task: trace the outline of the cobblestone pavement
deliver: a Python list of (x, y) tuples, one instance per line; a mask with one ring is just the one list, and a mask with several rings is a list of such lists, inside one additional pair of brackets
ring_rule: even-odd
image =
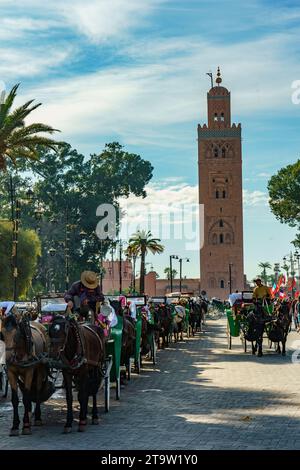
[(0, 400), (0, 449), (156, 449), (300, 449), (300, 365), (292, 363), (291, 356), (296, 340), (300, 340), (300, 336), (293, 332), (289, 336), (288, 355), (283, 357), (265, 348), (265, 355), (261, 358), (243, 352), (239, 339), (234, 339), (232, 350), (228, 352), (224, 320), (207, 322), (205, 332), (158, 353), (158, 366), (145, 365), (140, 376), (133, 374), (131, 382), (122, 390), (121, 402), (111, 401), (111, 411), (105, 414), (101, 403), (101, 420), (99, 426), (88, 426), (86, 433), (78, 433), (75, 424), (73, 434), (63, 435), (62, 430), (65, 415), (64, 400), (60, 398), (51, 399), (42, 409), (45, 425), (40, 428), (33, 428), (33, 436), (8, 437), (12, 415), (10, 403)]

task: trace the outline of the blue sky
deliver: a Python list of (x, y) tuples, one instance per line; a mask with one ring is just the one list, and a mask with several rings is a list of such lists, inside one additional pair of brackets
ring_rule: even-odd
[[(206, 121), (206, 93), (209, 87), (208, 71), (221, 67), (224, 85), (232, 91), (232, 121), (242, 123), (243, 149), (245, 252), (245, 271), (250, 278), (257, 273), (257, 263), (263, 261), (278, 262), (289, 252), (295, 231), (277, 222), (268, 209), (266, 185), (269, 177), (281, 167), (296, 160), (300, 153), (300, 105), (292, 104), (292, 82), (300, 79), (300, 7), (297, 1), (273, 1), (262, 0), (243, 2), (232, 0), (217, 1), (189, 0), (69, 0), (41, 2), (37, 0), (0, 0), (0, 79), (9, 89), (15, 82), (21, 82), (19, 101), (34, 97), (44, 103), (34, 117), (61, 129), (63, 138), (84, 154), (100, 151), (106, 142), (117, 140), (133, 151), (150, 160), (155, 169), (147, 205), (163, 198), (188, 204), (197, 196), (197, 157), (196, 126)], [(179, 240), (165, 240), (166, 252), (159, 257), (148, 257), (161, 274), (168, 261), (168, 256), (173, 253), (192, 258), (185, 275), (199, 276), (198, 251), (185, 249), (185, 243)]]

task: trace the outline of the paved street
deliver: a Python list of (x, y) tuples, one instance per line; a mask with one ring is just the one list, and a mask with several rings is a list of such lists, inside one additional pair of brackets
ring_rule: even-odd
[(110, 413), (104, 414), (102, 406), (100, 426), (89, 426), (86, 433), (78, 433), (75, 425), (72, 435), (62, 435), (64, 418), (63, 401), (59, 398), (52, 399), (43, 408), (45, 424), (42, 428), (33, 428), (33, 436), (8, 437), (12, 413), (8, 402), (0, 401), (0, 448), (9, 449), (232, 449), (300, 449), (300, 366), (291, 362), (291, 349), (295, 340), (300, 340), (300, 336), (292, 332), (289, 339), (289, 353), (285, 358), (265, 349), (265, 354), (261, 359), (243, 352), (239, 339), (235, 339), (232, 351), (227, 350), (224, 319), (217, 322), (208, 322), (204, 333), (158, 353), (158, 365), (154, 368), (149, 364), (145, 365), (140, 376), (133, 375), (132, 382), (123, 389), (121, 401), (112, 400)]

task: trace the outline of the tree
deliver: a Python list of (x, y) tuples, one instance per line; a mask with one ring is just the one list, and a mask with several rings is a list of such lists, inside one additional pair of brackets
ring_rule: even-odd
[(273, 213), (280, 222), (288, 224), (293, 227), (300, 223), (300, 159), (294, 164), (289, 165), (279, 170), (277, 174), (272, 176), (268, 183), (268, 187), (270, 199), (269, 201), (270, 207)]
[[(170, 272), (170, 267), (166, 267), (164, 270), (165, 275), (166, 273), (166, 277), (169, 281), (171, 279)], [(175, 279), (177, 274), (179, 273), (174, 269), (172, 269), (172, 279)]]
[(268, 280), (267, 271), (267, 269), (271, 269), (272, 266), (271, 265), (269, 262), (262, 262), (258, 264), (259, 267), (263, 269), (262, 274), (263, 279), (265, 284), (267, 284)]
[[(30, 287), (32, 279), (36, 270), (37, 260), (40, 255), (40, 242), (38, 236), (33, 230), (19, 230), (18, 253), (18, 272), (17, 297), (19, 298), (26, 297), (27, 292)], [(12, 242), (11, 238), (12, 228), (10, 221), (0, 221), (0, 236), (1, 240), (0, 247), (0, 256), (2, 267), (0, 271), (0, 298), (7, 300), (13, 296), (13, 284), (11, 268), (11, 262)]]
[(164, 250), (164, 246), (159, 243), (161, 239), (152, 238), (152, 234), (149, 230), (148, 232), (139, 230), (134, 234), (133, 234), (129, 240), (129, 245), (132, 249), (136, 251), (141, 258), (140, 277), (140, 294), (143, 294), (145, 289), (145, 260), (146, 256), (149, 251), (153, 254), (161, 254)]
[(292, 241), (292, 242), (296, 249), (300, 249), (300, 232), (298, 235), (297, 233), (295, 240)]
[[(103, 203), (112, 204), (115, 208), (118, 217), (119, 211), (119, 197), (126, 197), (132, 193), (138, 196), (145, 196), (145, 185), (151, 180), (153, 168), (149, 162), (143, 159), (138, 155), (126, 152), (120, 144), (116, 143), (107, 144), (102, 152), (87, 159), (66, 143), (55, 152), (39, 147), (39, 161), (27, 161), (22, 163), (21, 168), (23, 173), (13, 177), (17, 188), (18, 197), (23, 198), (27, 189), (31, 184), (36, 201), (28, 204), (22, 204), (21, 213), (22, 226), (38, 230), (42, 245), (42, 255), (38, 266), (38, 270), (34, 283), (46, 286), (47, 282), (47, 274), (51, 269), (54, 273), (51, 278), (57, 290), (65, 290), (65, 269), (64, 271), (66, 230), (68, 226), (69, 269), (70, 281), (78, 280), (82, 270), (87, 268), (99, 272), (101, 260), (112, 246), (111, 240), (99, 240), (95, 232), (96, 227), (99, 220), (96, 216), (97, 207)], [(0, 217), (10, 218), (10, 205), (7, 176), (0, 173)], [(41, 221), (37, 222), (34, 216), (37, 200), (44, 210), (44, 215)], [(28, 172), (34, 173), (34, 181), (30, 182)], [(49, 252), (52, 248), (56, 249), (54, 256), (49, 256)]]
[(58, 130), (41, 123), (35, 123), (25, 126), (25, 120), (30, 114), (34, 110), (41, 106), (41, 103), (33, 104), (34, 99), (27, 102), (13, 111), (11, 109), (14, 103), (19, 85), (13, 87), (9, 93), (0, 104), (0, 172), (6, 170), (7, 162), (10, 161), (16, 165), (18, 158), (35, 160), (39, 158), (38, 145), (55, 150), (61, 144), (49, 138), (39, 135), (41, 133), (52, 134)]

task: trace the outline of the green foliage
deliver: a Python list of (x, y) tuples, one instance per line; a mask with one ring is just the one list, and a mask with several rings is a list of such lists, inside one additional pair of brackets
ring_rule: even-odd
[(41, 103), (33, 104), (34, 99), (27, 102), (12, 111), (11, 109), (14, 103), (19, 85), (15, 85), (5, 98), (3, 103), (0, 103), (0, 172), (6, 170), (8, 160), (16, 165), (19, 159), (28, 159), (35, 160), (39, 158), (38, 145), (55, 150), (61, 144), (49, 138), (39, 135), (39, 133), (53, 134), (57, 130), (47, 125), (40, 123), (35, 123), (25, 126), (25, 120), (30, 114), (34, 110), (41, 106)]
[(146, 256), (149, 251), (153, 254), (161, 254), (164, 250), (164, 246), (159, 243), (161, 239), (152, 238), (152, 234), (149, 230), (148, 232), (139, 230), (134, 234), (133, 234), (129, 240), (129, 246), (130, 251), (141, 257), (140, 280), (140, 294), (144, 294), (145, 284), (145, 260)]
[(267, 269), (271, 269), (272, 267), (270, 263), (268, 262), (261, 262), (257, 265), (263, 270), (261, 274), (261, 276), (265, 284), (267, 284), (268, 280)]
[[(169, 281), (170, 279), (170, 267), (166, 267), (164, 270), (165, 275), (166, 273), (166, 277)], [(172, 278), (175, 279), (177, 274), (179, 273), (174, 269), (172, 269)]]
[[(144, 160), (138, 155), (126, 152), (120, 144), (116, 143), (107, 144), (102, 152), (86, 158), (66, 143), (55, 152), (39, 147), (39, 161), (24, 161), (18, 168), (23, 171), (13, 176), (17, 196), (21, 201), (21, 220), (24, 227), (38, 230), (42, 245), (42, 253), (33, 285), (34, 289), (44, 286), (47, 292), (52, 284), (57, 291), (65, 290), (65, 260), (66, 234), (68, 238), (70, 283), (78, 279), (82, 270), (89, 269), (99, 272), (101, 260), (114, 243), (107, 241), (100, 241), (94, 233), (99, 219), (96, 215), (96, 208), (103, 203), (111, 203), (118, 209), (118, 199), (132, 194), (145, 197), (145, 185), (151, 180), (153, 168), (150, 163)], [(9, 177), (0, 173), (0, 217), (10, 218)], [(35, 220), (35, 210), (38, 203), (44, 210), (42, 221)], [(34, 192), (34, 201), (25, 202), (25, 194), (30, 185)], [(55, 247), (55, 256), (50, 256), (48, 251)], [(32, 182), (28, 177), (28, 172), (33, 172), (34, 178)]]
[[(37, 260), (41, 252), (40, 242), (37, 235), (34, 231), (21, 229), (19, 232), (18, 255), (18, 272), (17, 295), (19, 299), (26, 296), (28, 290), (29, 290), (32, 278), (35, 272), (37, 264)], [(0, 271), (0, 298), (6, 300), (13, 297), (13, 282), (11, 264), (12, 242), (12, 224), (8, 221), (0, 221), (0, 256), (2, 268)]]
[(293, 227), (300, 223), (300, 159), (294, 164), (289, 165), (283, 168), (269, 180), (268, 187), (270, 199), (269, 203), (272, 211), (278, 220), (279, 219), (282, 223), (286, 223)]

